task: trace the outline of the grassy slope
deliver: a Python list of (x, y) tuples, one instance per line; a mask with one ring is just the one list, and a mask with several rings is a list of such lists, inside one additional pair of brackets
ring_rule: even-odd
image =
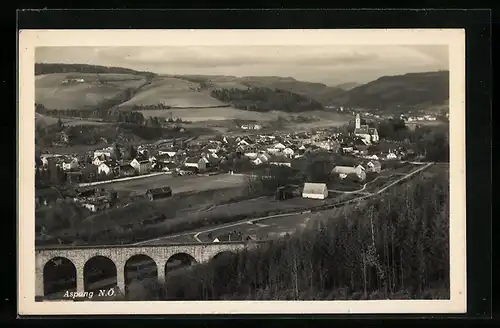
[(196, 88), (199, 87), (199, 83), (191, 82), (187, 80), (163, 76), (158, 76), (148, 85), (142, 88), (128, 101), (119, 106), (123, 110), (131, 109), (135, 105), (156, 105), (161, 103), (173, 107), (200, 107), (223, 106), (227, 104), (225, 104), (210, 96), (208, 92), (204, 91), (196, 91)]
[[(52, 109), (87, 109), (91, 110), (105, 100), (113, 98), (127, 89), (136, 89), (147, 81), (145, 76), (128, 74), (106, 74), (84, 73), (55, 73), (36, 76), (35, 85), (35, 102), (42, 104), (47, 108)], [(69, 78), (81, 78), (85, 79), (85, 83), (65, 84), (61, 84), (61, 80)], [(97, 79), (106, 80), (106, 84), (97, 84), (92, 82), (99, 80)]]

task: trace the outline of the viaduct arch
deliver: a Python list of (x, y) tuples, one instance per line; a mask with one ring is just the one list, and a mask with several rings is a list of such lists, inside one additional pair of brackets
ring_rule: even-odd
[(76, 272), (76, 292), (84, 292), (86, 289), (86, 278), (84, 275), (87, 269), (95, 259), (107, 259), (116, 272), (116, 285), (121, 291), (125, 291), (125, 268), (126, 264), (130, 259), (139, 255), (148, 257), (155, 262), (158, 280), (162, 282), (165, 278), (165, 271), (167, 267), (167, 261), (179, 255), (186, 257), (186, 255), (194, 261), (191, 262), (201, 263), (209, 261), (220, 253), (231, 252), (236, 252), (245, 248), (252, 248), (262, 242), (226, 242), (212, 243), (178, 244), (143, 246), (118, 245), (104, 246), (50, 247), (36, 248), (35, 253), (36, 262), (35, 271), (35, 296), (44, 296), (45, 285), (44, 278), (44, 271), (53, 259), (62, 259), (66, 262), (69, 262), (74, 267), (73, 272)]

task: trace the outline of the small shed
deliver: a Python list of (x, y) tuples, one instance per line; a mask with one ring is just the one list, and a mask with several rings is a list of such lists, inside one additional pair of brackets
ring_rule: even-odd
[(292, 185), (286, 185), (278, 187), (275, 193), (275, 200), (284, 200), (289, 199), (294, 197), (296, 192), (298, 188), (298, 186)]
[(325, 183), (305, 183), (302, 195), (303, 198), (322, 199), (326, 199), (328, 196), (328, 191), (327, 187)]
[(166, 186), (167, 187), (164, 187), (149, 189), (146, 192), (146, 197), (150, 200), (152, 201), (158, 199), (170, 197), (172, 196), (172, 191), (170, 187)]

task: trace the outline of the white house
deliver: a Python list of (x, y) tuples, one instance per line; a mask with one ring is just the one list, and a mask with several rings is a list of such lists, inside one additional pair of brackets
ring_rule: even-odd
[(103, 173), (107, 175), (110, 174), (111, 170), (111, 168), (105, 163), (101, 163), (98, 167), (98, 174), (99, 174)]
[(277, 157), (273, 157), (275, 158), (271, 158), (269, 162), (270, 165), (280, 166), (284, 166), (291, 167), (291, 162), (287, 158)]
[(163, 150), (158, 150), (158, 155), (163, 155), (167, 154), (168, 156), (173, 157), (177, 154), (177, 151), (172, 149), (167, 149)]
[(270, 158), (270, 156), (264, 153), (260, 154), (259, 154), (256, 159), (251, 162), (255, 165), (260, 165), (268, 162)]
[(101, 164), (106, 162), (106, 157), (103, 155), (99, 155), (101, 156), (94, 157), (93, 161), (92, 162), (93, 165), (97, 166), (101, 165)]
[(287, 147), (281, 143), (277, 142), (279, 143), (277, 143), (272, 147), (280, 151), (282, 151)]
[(130, 167), (131, 166), (135, 169), (138, 174), (145, 174), (150, 172), (152, 165), (150, 161), (148, 159), (139, 161), (138, 160), (134, 158), (130, 163)]
[(289, 157), (293, 157), (294, 153), (295, 153), (294, 150), (289, 147), (288, 147), (283, 150), (283, 154)]
[(256, 159), (258, 155), (258, 153), (254, 151), (248, 151), (250, 152), (245, 152), (244, 155), (245, 156), (251, 159)]
[(202, 170), (206, 169), (207, 160), (204, 158), (188, 158), (184, 164), (185, 167), (192, 167)]
[(386, 159), (390, 160), (394, 160), (398, 158), (397, 155), (391, 152), (387, 154)]
[(250, 143), (243, 139), (238, 142), (238, 146), (246, 146), (250, 145)]
[(302, 194), (303, 199), (304, 198), (321, 199), (326, 199), (328, 196), (328, 191), (327, 187), (325, 183), (305, 183), (304, 186)]
[(374, 172), (379, 173), (381, 170), (381, 163), (377, 161), (373, 160), (367, 163), (368, 169), (370, 172)]
[(68, 161), (63, 161), (62, 165), (62, 169), (65, 170), (71, 170), (76, 169), (79, 167), (79, 163), (77, 158), (74, 158)]
[(338, 176), (342, 179), (346, 178), (349, 174), (356, 174), (360, 180), (365, 180), (366, 178), (366, 174), (365, 169), (363, 166), (359, 165), (355, 167), (351, 166), (336, 166), (332, 169), (331, 173), (334, 174), (338, 174)]
[(93, 153), (94, 158), (97, 157), (105, 156), (106, 157), (112, 157), (112, 156), (114, 153), (114, 151), (112, 147), (108, 147), (103, 149), (94, 151), (94, 155)]

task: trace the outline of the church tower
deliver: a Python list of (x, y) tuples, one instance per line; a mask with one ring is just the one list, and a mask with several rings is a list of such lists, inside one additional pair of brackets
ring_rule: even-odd
[(360, 129), (361, 121), (360, 122), (360, 117), (359, 113), (357, 113), (355, 119), (355, 129)]

